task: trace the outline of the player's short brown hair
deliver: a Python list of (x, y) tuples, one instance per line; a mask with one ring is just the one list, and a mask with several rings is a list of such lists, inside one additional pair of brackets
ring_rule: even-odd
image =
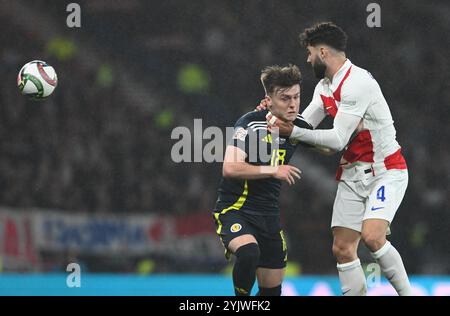
[(319, 44), (324, 44), (329, 46), (335, 49), (340, 51), (345, 52), (347, 44), (347, 34), (338, 26), (331, 22), (320, 22), (309, 28), (306, 28), (303, 33), (300, 34), (300, 41), (303, 47), (311, 46), (315, 46)]
[(297, 66), (292, 64), (283, 67), (276, 65), (265, 67), (261, 72), (261, 80), (264, 88), (267, 95), (273, 95), (276, 88), (288, 88), (292, 86), (297, 84), (301, 85), (302, 77), (301, 72)]

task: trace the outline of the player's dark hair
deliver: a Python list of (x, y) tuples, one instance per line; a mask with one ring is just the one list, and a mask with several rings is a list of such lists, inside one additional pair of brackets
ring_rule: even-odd
[(266, 67), (262, 70), (261, 75), (261, 79), (262, 83), (267, 95), (273, 95), (276, 87), (281, 88), (288, 88), (294, 85), (298, 84), (300, 85), (302, 80), (302, 76), (299, 69), (296, 65), (291, 64), (283, 67), (276, 65)]
[(309, 28), (306, 28), (303, 33), (300, 34), (300, 39), (302, 46), (306, 47), (309, 46), (315, 46), (319, 44), (324, 44), (329, 46), (335, 49), (340, 51), (345, 52), (347, 44), (347, 34), (338, 26), (331, 22), (321, 22)]

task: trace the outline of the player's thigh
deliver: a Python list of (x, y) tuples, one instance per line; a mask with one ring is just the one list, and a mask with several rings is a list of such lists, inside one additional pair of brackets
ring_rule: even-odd
[(281, 285), (284, 278), (285, 273), (285, 269), (274, 269), (262, 268), (258, 268), (256, 274), (257, 272), (257, 278), (259, 287), (269, 288), (273, 288), (278, 286)]
[(338, 187), (333, 207), (333, 211), (331, 223), (331, 227), (341, 227), (350, 229), (361, 233), (361, 231), (365, 208), (365, 199), (360, 191), (360, 185), (356, 182), (339, 181)]
[[(365, 221), (369, 219), (379, 219), (387, 221), (390, 224), (393, 220), (396, 213), (402, 201), (406, 191), (408, 183), (408, 174), (407, 170), (389, 170), (373, 183), (370, 187), (370, 191), (366, 205), (365, 212), (363, 219)], [(371, 225), (375, 228), (383, 225), (372, 222), (376, 224)], [(388, 234), (389, 232), (389, 226), (388, 228)]]
[(383, 219), (367, 219), (363, 221), (362, 231), (362, 235), (369, 234), (385, 234), (389, 225), (389, 222)]
[(227, 248), (233, 253), (235, 253), (240, 247), (251, 243), (257, 243), (256, 237), (251, 234), (245, 234), (234, 238), (228, 243), (228, 247)]
[(249, 218), (239, 211), (232, 210), (225, 213), (215, 213), (214, 215), (217, 235), (218, 234), (222, 243), (226, 250), (226, 257), (229, 258), (230, 252), (233, 253), (240, 247), (249, 243), (257, 243), (255, 236), (255, 231), (254, 226)]

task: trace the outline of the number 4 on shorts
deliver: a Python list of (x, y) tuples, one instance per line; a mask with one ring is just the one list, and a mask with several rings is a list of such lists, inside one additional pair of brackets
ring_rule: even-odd
[(381, 200), (383, 203), (385, 199), (385, 187), (384, 185), (380, 187), (377, 191), (377, 200)]

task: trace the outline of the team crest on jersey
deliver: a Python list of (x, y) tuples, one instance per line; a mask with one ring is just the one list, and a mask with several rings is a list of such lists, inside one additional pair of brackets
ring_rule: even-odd
[(275, 142), (281, 145), (285, 143), (286, 141), (286, 139), (284, 138), (277, 137), (275, 140)]
[(236, 223), (232, 225), (230, 229), (231, 232), (234, 233), (235, 233), (241, 230), (242, 228), (241, 224), (237, 223)]

